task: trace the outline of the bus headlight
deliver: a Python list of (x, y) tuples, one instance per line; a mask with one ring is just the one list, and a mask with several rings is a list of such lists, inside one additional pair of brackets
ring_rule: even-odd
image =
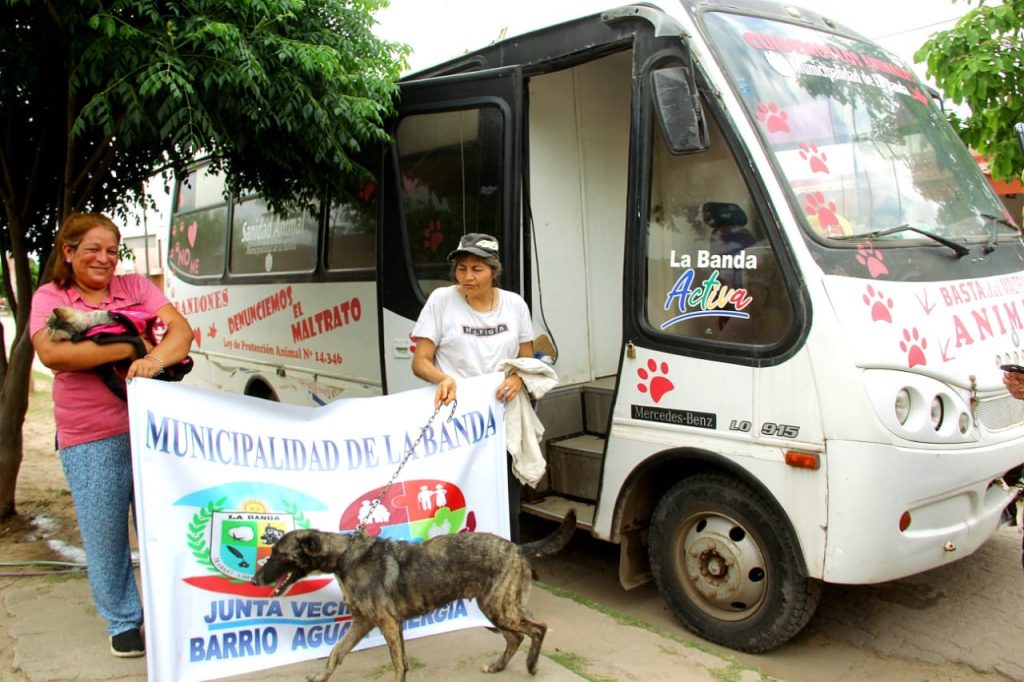
[(897, 394), (894, 405), (896, 418), (901, 425), (905, 425), (910, 412), (911, 402), (909, 390), (906, 388), (901, 388)]
[(949, 444), (975, 442), (981, 435), (971, 411), (969, 389), (955, 387), (930, 377), (898, 370), (870, 369), (863, 373), (865, 393), (881, 423), (896, 436), (913, 442)]
[(943, 422), (944, 412), (944, 408), (942, 398), (936, 394), (931, 403), (930, 417), (933, 428), (937, 431), (941, 428)]

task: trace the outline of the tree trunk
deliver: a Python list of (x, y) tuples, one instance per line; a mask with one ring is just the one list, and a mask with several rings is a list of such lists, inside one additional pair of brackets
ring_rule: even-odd
[(23, 455), (23, 442), (22, 427), (27, 413), (31, 372), (34, 356), (34, 350), (30, 342), (27, 325), (27, 306), (23, 306), (18, 317), (25, 317), (24, 323), (18, 326), (0, 396), (0, 522), (16, 514), (15, 493), (17, 478)]

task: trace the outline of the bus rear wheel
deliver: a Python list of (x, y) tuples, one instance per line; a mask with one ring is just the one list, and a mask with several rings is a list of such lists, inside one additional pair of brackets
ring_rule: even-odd
[(254, 380), (247, 386), (244, 394), (248, 396), (275, 402), (279, 402), (279, 398), (271, 387), (261, 380)]
[(652, 516), (649, 552), (653, 574), (660, 591), (677, 618), (691, 631), (706, 639), (740, 651), (760, 653), (778, 646), (797, 634), (812, 617), (820, 596), (821, 584), (804, 576), (799, 563), (799, 549), (778, 509), (754, 488), (725, 474), (698, 474), (675, 485), (661, 499)]

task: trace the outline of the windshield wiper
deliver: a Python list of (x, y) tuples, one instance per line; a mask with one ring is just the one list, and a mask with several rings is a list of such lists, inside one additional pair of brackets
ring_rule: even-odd
[(910, 231), (929, 238), (953, 250), (959, 259), (971, 251), (964, 245), (932, 232), (907, 224), (897, 226), (865, 233), (861, 233), (836, 237), (831, 238), (835, 240), (870, 239), (874, 239), (887, 236), (898, 233)]
[(996, 224), (1003, 225), (1011, 229), (1020, 236), (1023, 236), (1021, 229), (1010, 221), (1000, 216), (979, 212), (979, 217), (986, 219), (990, 221), (991, 227), (989, 234), (989, 240), (983, 248), (984, 254), (989, 254), (997, 248), (998, 244), (998, 240), (995, 229)]

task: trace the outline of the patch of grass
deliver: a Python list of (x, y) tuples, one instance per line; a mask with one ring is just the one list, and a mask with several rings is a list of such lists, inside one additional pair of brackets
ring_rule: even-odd
[(732, 662), (727, 667), (714, 669), (709, 672), (712, 677), (723, 682), (739, 682), (742, 673), (746, 668), (737, 662)]
[[(370, 678), (375, 679), (379, 679), (385, 677), (390, 677), (394, 675), (394, 666), (389, 662), (372, 669), (369, 673)], [(413, 657), (407, 657), (408, 661), (409, 671), (425, 668), (426, 664)]]
[(553, 653), (543, 653), (544, 656), (553, 662), (570, 671), (582, 678), (591, 682), (615, 682), (614, 678), (596, 675), (588, 671), (590, 663), (589, 659), (574, 653), (559, 650)]
[(470, 656), (457, 660), (455, 666), (456, 670), (464, 670), (468, 669), (472, 667), (475, 668), (476, 666), (476, 660), (475, 656)]
[(760, 671), (718, 651), (713, 650), (701, 642), (682, 636), (675, 632), (669, 632), (629, 614), (624, 613), (583, 596), (557, 587), (540, 582), (534, 582), (536, 586), (556, 596), (568, 599), (588, 608), (604, 614), (611, 618), (618, 624), (635, 627), (690, 648), (693, 648), (722, 660), (726, 667), (712, 670), (712, 674), (717, 677), (719, 672), (730, 677), (721, 677), (726, 682), (739, 679), (740, 673), (744, 670), (750, 670), (759, 674), (762, 679), (768, 679)]
[(568, 599), (588, 608), (607, 615), (619, 624), (635, 627), (687, 646), (699, 649), (723, 659), (728, 660), (717, 652), (709, 650), (698, 641), (681, 636), (674, 632), (668, 632), (643, 620), (594, 601), (579, 594), (546, 584), (537, 582), (537, 586), (556, 596)]

